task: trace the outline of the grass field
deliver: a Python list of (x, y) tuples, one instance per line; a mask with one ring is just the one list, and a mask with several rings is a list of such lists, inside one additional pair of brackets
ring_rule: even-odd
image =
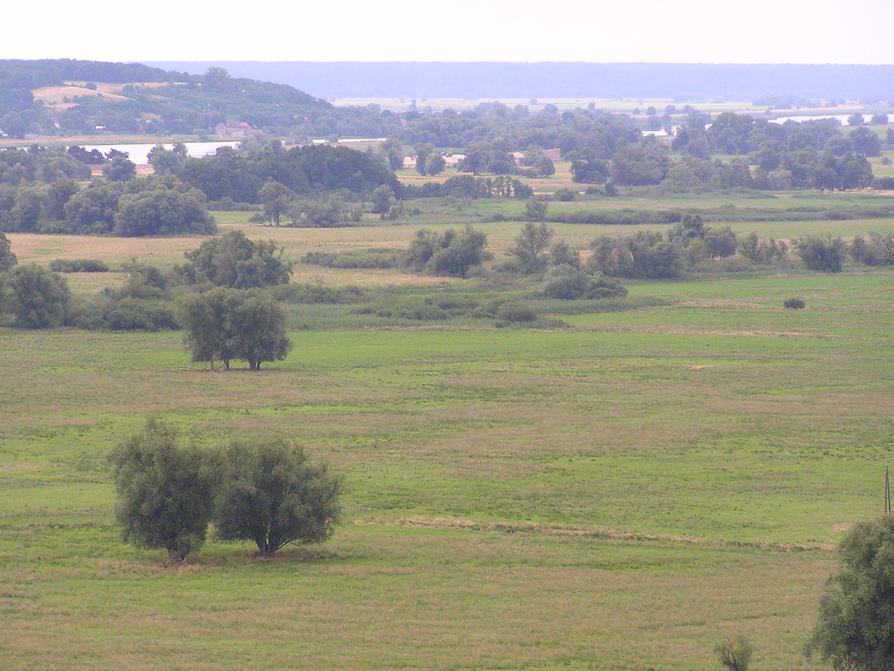
[[(894, 455), (894, 271), (851, 268), (836, 276), (785, 270), (760, 275), (692, 277), (674, 282), (629, 282), (631, 299), (655, 298), (654, 306), (624, 311), (559, 315), (566, 328), (498, 328), (483, 320), (379, 326), (345, 306), (291, 306), (293, 353), (258, 374), (207, 372), (182, 349), (182, 334), (0, 330), (0, 668), (19, 669), (476, 669), (718, 669), (712, 646), (727, 634), (746, 633), (757, 647), (752, 669), (815, 669), (800, 654), (825, 578), (835, 567), (834, 545), (848, 525), (881, 512), (884, 466)], [(345, 523), (324, 546), (289, 549), (273, 560), (253, 560), (251, 547), (210, 540), (185, 569), (161, 569), (159, 553), (135, 549), (120, 542), (105, 455), (152, 415), (173, 423), (187, 439), (208, 445), (242, 434), (293, 437), (346, 476)], [(319, 230), (247, 226), (247, 213), (217, 213), (221, 225), (283, 242), (291, 259), (313, 250), (406, 245), (417, 227), (479, 222), (497, 255), (508, 245), (520, 222), (481, 223), (491, 207), (510, 205), (439, 206), (403, 223)], [(200, 239), (129, 239), (10, 235), (21, 262), (96, 257), (116, 265), (135, 255), (169, 267)], [(322, 274), (326, 282), (421, 292), (477, 290), (476, 280), (446, 280), (391, 271), (338, 271), (298, 265), (297, 282)], [(785, 238), (818, 231), (847, 236), (894, 227), (887, 218), (847, 221), (733, 222), (734, 229)], [(555, 225), (556, 233), (581, 249), (596, 235), (628, 233), (633, 226)], [(84, 295), (121, 280), (121, 274), (68, 275), (76, 294)], [(736, 197), (665, 199), (664, 207), (714, 207)], [(807, 301), (804, 311), (783, 310), (782, 301), (795, 295)], [(849, 196), (825, 196), (824, 206), (847, 206)], [(785, 209), (788, 196), (753, 206)]]

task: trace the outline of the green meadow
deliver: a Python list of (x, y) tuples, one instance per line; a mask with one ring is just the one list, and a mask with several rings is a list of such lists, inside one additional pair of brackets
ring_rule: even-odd
[[(795, 267), (743, 273), (694, 275), (678, 281), (630, 281), (630, 299), (616, 310), (566, 309), (542, 301), (543, 327), (502, 327), (481, 318), (415, 322), (361, 316), (352, 306), (288, 306), (292, 354), (258, 373), (213, 371), (190, 361), (179, 334), (0, 330), (0, 669), (501, 669), (696, 670), (718, 668), (713, 645), (727, 635), (746, 634), (755, 646), (753, 670), (820, 668), (801, 654), (825, 580), (835, 567), (835, 544), (849, 525), (882, 512), (884, 467), (894, 455), (894, 271), (849, 266), (839, 275), (812, 274)], [(163, 569), (160, 553), (136, 549), (120, 541), (106, 454), (152, 416), (179, 427), (183, 439), (210, 446), (237, 436), (277, 435), (293, 438), (346, 477), (345, 522), (325, 545), (288, 548), (272, 560), (253, 559), (253, 546), (210, 541), (181, 569)], [(396, 227), (370, 219), (360, 228), (317, 230), (246, 227), (247, 213), (222, 213), (220, 223), (281, 241), (295, 261), (311, 250), (406, 245), (419, 226), (481, 225), (498, 257), (521, 224), (484, 221), (494, 208), (521, 208), (519, 203), (441, 204)], [(21, 261), (97, 257), (116, 264), (134, 255), (168, 267), (198, 239), (136, 240), (10, 235)], [(482, 280), (443, 280), (390, 271), (319, 270), (299, 263), (295, 280), (362, 285), (387, 297), (484, 292)], [(734, 221), (733, 229), (790, 238), (814, 231), (846, 236), (892, 228), (891, 219), (822, 220)], [(581, 249), (600, 234), (616, 235), (647, 227), (556, 224), (557, 235)], [(69, 275), (75, 294), (88, 294), (122, 277)], [(664, 200), (665, 207), (718, 208), (732, 195)], [(764, 198), (753, 207), (790, 209), (794, 195), (780, 201)], [(852, 196), (828, 196), (820, 207), (847, 207)], [(807, 309), (784, 310), (789, 297), (801, 297)]]

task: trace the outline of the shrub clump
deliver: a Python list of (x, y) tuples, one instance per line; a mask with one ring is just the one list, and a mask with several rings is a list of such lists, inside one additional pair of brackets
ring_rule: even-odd
[(533, 308), (524, 304), (516, 302), (506, 302), (499, 306), (496, 312), (496, 318), (500, 321), (515, 323), (527, 323), (537, 321), (537, 314)]
[(796, 298), (789, 298), (784, 301), (784, 307), (787, 309), (803, 309), (806, 304), (802, 299)]
[(363, 290), (357, 286), (329, 287), (320, 282), (310, 283), (281, 285), (273, 289), (273, 296), (281, 302), (293, 304), (349, 304), (361, 302), (365, 294)]
[(402, 319), (418, 321), (440, 321), (448, 319), (451, 315), (448, 311), (436, 304), (432, 298), (407, 297), (399, 299), (377, 302), (361, 306), (355, 310), (359, 314), (369, 314), (390, 319)]
[(53, 272), (68, 273), (100, 273), (109, 272), (110, 269), (108, 265), (102, 261), (93, 259), (73, 260), (56, 259), (50, 262), (49, 267)]
[(486, 235), (469, 226), (467, 226), (459, 232), (449, 229), (439, 234), (428, 229), (420, 229), (411, 243), (404, 260), (406, 266), (416, 272), (426, 272), (436, 275), (463, 277), (475, 266), (480, 266), (484, 260), (484, 248), (486, 244)]
[(546, 297), (568, 300), (585, 298), (590, 299), (599, 299), (623, 297), (627, 295), (627, 291), (617, 279), (607, 277), (599, 272), (592, 274), (569, 265), (563, 265), (552, 268), (547, 274), (543, 290)]
[(120, 299), (104, 298), (95, 301), (84, 308), (74, 321), (78, 327), (93, 330), (130, 331), (139, 331), (154, 332), (164, 330), (176, 330), (180, 328), (177, 313), (171, 301), (133, 298)]
[(338, 269), (387, 269), (400, 267), (402, 260), (402, 254), (399, 250), (370, 248), (363, 250), (352, 250), (337, 252), (311, 252), (306, 254), (302, 260), (305, 264)]

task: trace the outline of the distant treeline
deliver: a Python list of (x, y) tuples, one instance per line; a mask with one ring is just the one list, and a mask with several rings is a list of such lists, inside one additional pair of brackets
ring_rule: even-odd
[[(808, 206), (783, 209), (765, 208), (707, 208), (698, 210), (698, 214), (716, 222), (806, 221), (824, 220), (833, 221), (894, 217), (894, 206), (884, 206), (827, 208)], [(619, 225), (658, 224), (672, 224), (678, 222), (693, 211), (676, 209), (654, 210), (640, 210), (629, 208), (620, 208), (615, 210), (568, 212), (559, 212), (547, 211), (544, 220), (555, 223)]]
[(278, 62), (270, 63), (231, 61), (172, 62), (151, 63), (159, 67), (198, 74), (213, 66), (224, 66), (236, 76), (288, 84), (327, 99), (349, 97), (414, 98), (421, 102), (426, 98), (494, 99), (501, 98), (665, 98), (679, 100), (699, 100), (714, 99), (772, 102), (814, 99), (857, 99), (865, 101), (891, 100), (894, 95), (894, 65), (712, 64), (602, 63), (453, 63), (397, 62), (375, 63), (339, 62)]
[(156, 146), (150, 154), (157, 173), (151, 177), (135, 177), (134, 165), (122, 155), (104, 161), (103, 175), (82, 186), (78, 183), (91, 178), (90, 166), (75, 157), (94, 157), (81, 149), (39, 148), (0, 151), (0, 230), (51, 233), (106, 234), (133, 236), (213, 233), (216, 227), (206, 207), (207, 200), (272, 205), (266, 194), (274, 184), (294, 196), (341, 191), (362, 198), (381, 187), (393, 194), (402, 188), (389, 168), (364, 153), (345, 148), (312, 145), (285, 150), (277, 141), (253, 151), (240, 152), (224, 147), (215, 155), (201, 159), (187, 158), (182, 144), (171, 150)]

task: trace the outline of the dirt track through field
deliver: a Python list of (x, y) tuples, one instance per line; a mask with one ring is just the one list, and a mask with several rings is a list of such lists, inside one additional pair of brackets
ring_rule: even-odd
[(353, 522), (358, 525), (435, 528), (490, 532), (538, 534), (569, 537), (632, 541), (675, 543), (714, 547), (747, 548), (787, 552), (800, 551), (834, 551), (835, 544), (811, 544), (743, 541), (730, 541), (674, 534), (655, 534), (601, 527), (582, 527), (562, 525), (547, 525), (532, 523), (477, 522), (471, 519), (461, 518), (413, 516), (384, 521), (380, 520), (360, 520)]

